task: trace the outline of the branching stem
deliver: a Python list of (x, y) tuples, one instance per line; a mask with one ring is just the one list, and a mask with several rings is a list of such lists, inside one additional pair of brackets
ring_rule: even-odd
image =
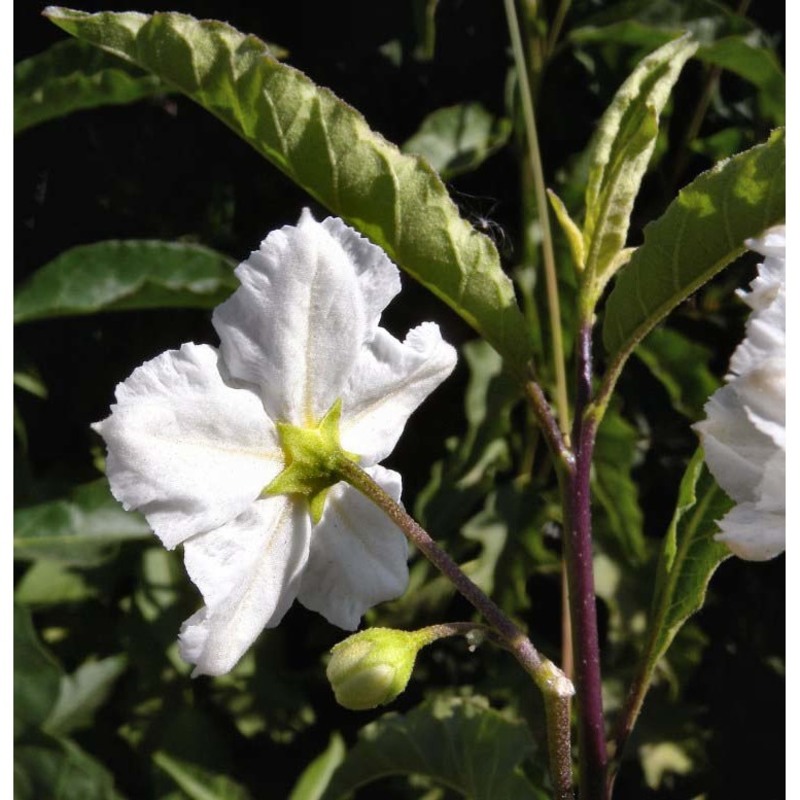
[(540, 655), (524, 632), (472, 581), (466, 575), (452, 559), (404, 509), (359, 466), (342, 454), (336, 461), (335, 467), (342, 479), (358, 490), (382, 509), (407, 537), (484, 617), (504, 648), (510, 651), (544, 694), (547, 721), (551, 774), (557, 800), (569, 800), (573, 797), (569, 718), (569, 701), (574, 692), (572, 684), (554, 664)]

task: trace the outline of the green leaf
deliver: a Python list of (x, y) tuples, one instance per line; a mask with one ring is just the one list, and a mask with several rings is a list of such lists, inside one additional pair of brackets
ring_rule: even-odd
[(580, 229), (571, 217), (566, 206), (559, 196), (551, 189), (546, 190), (553, 210), (565, 236), (568, 244), (574, 265), (578, 271), (582, 271), (585, 265), (585, 259), (583, 235)]
[(476, 169), (490, 156), (508, 142), (512, 128), (510, 120), (503, 118), (496, 118), (479, 103), (464, 103), (434, 111), (423, 120), (418, 131), (402, 145), (403, 152), (423, 156), (441, 176), (445, 180)]
[(305, 769), (296, 783), (290, 795), (288, 800), (320, 800), (329, 784), (335, 771), (345, 758), (346, 750), (341, 734), (335, 733), (331, 736), (329, 744), (325, 751), (312, 761)]
[(762, 112), (777, 125), (783, 125), (785, 118), (785, 77), (780, 63), (772, 50), (759, 44), (752, 36), (730, 36), (703, 47), (698, 53), (698, 58), (706, 62), (720, 67), (736, 74), (753, 84), (760, 90), (759, 97)]
[(606, 349), (617, 358), (624, 358), (639, 341), (678, 304), (744, 251), (744, 241), (783, 221), (785, 214), (785, 132), (780, 128), (774, 132), (767, 143), (752, 148), (702, 174), (682, 190), (659, 219), (645, 227), (643, 245), (637, 249), (628, 265), (617, 279), (606, 303), (603, 336)]
[(591, 486), (594, 499), (602, 506), (603, 512), (596, 521), (597, 534), (609, 540), (620, 549), (629, 563), (638, 564), (644, 560), (646, 553), (643, 515), (639, 502), (637, 485), (632, 476), (632, 469), (638, 464), (641, 455), (639, 451), (641, 437), (638, 431), (616, 411), (610, 409), (605, 416), (596, 436), (595, 455)]
[(70, 733), (75, 730), (90, 727), (93, 721), (95, 712), (106, 702), (116, 681), (127, 667), (127, 657), (121, 654), (96, 661), (83, 663), (73, 674), (62, 676), (58, 699), (43, 726), (46, 732), (56, 736)]
[(687, 37), (682, 37), (663, 46), (643, 59), (619, 89), (600, 122), (592, 147), (589, 177), (585, 195), (586, 211), (583, 233), (586, 258), (586, 280), (595, 285), (590, 294), (596, 301), (612, 272), (613, 261), (625, 245), (630, 217), (635, 199), (655, 146), (659, 125), (659, 117), (684, 64), (697, 49), (697, 44)]
[(40, 643), (34, 628), (28, 610), (14, 603), (14, 648), (13, 652), (14, 674), (14, 739), (30, 730), (36, 728), (46, 719), (58, 698), (61, 675), (61, 669)]
[(323, 796), (324, 800), (335, 800), (371, 782), (390, 775), (424, 775), (472, 800), (496, 800), (501, 797), (519, 800), (539, 800), (547, 795), (533, 787), (523, 775), (519, 763), (533, 751), (534, 743), (524, 723), (511, 721), (489, 707), (485, 700), (477, 697), (465, 698), (439, 697), (422, 705), (405, 715), (389, 714), (364, 728), (357, 744), (348, 754)]
[(34, 562), (25, 573), (16, 586), (14, 596), (17, 602), (30, 606), (50, 606), (84, 601), (97, 595), (97, 589), (89, 584), (83, 575), (58, 562), (41, 560)]
[(49, 559), (80, 566), (91, 566), (101, 563), (116, 554), (119, 544), (125, 541), (147, 539), (153, 535), (141, 515), (124, 511), (111, 494), (106, 480), (102, 479), (77, 488), (67, 499), (53, 501), (14, 511), (14, 557), (23, 560)]
[(698, 420), (702, 415), (702, 410), (709, 397), (719, 387), (719, 381), (710, 370), (708, 364), (712, 355), (709, 349), (690, 340), (678, 332), (666, 327), (657, 327), (636, 347), (635, 354), (649, 369), (665, 388), (675, 409), (692, 420)]
[(688, 466), (681, 483), (675, 511), (664, 541), (657, 570), (654, 598), (648, 626), (647, 644), (642, 657), (640, 673), (646, 677), (645, 684), (649, 682), (655, 667), (686, 620), (703, 606), (709, 580), (720, 563), (730, 555), (728, 548), (713, 538), (718, 531), (716, 523), (734, 504), (718, 486), (704, 464), (702, 449), (698, 449)]
[(113, 777), (100, 763), (69, 740), (40, 736), (34, 741), (16, 745), (14, 752), (14, 796), (16, 800), (119, 800), (121, 796), (115, 791)]
[(234, 262), (226, 256), (200, 245), (159, 241), (133, 240), (129, 241), (106, 241), (75, 247), (63, 253), (37, 271), (15, 296), (14, 322), (25, 322), (46, 318), (130, 309), (177, 307), (212, 308), (224, 300), (238, 284), (233, 273)]
[(75, 111), (107, 105), (128, 104), (167, 90), (159, 78), (133, 66), (120, 59), (80, 41), (68, 40), (56, 44), (47, 50), (16, 64), (14, 68), (14, 132), (18, 133), (43, 122), (70, 114)]
[(250, 800), (251, 794), (242, 786), (224, 775), (218, 775), (199, 766), (176, 758), (163, 751), (159, 751), (153, 754), (153, 761), (170, 776), (190, 800)]
[(531, 351), (529, 335), (516, 302), (512, 283), (503, 272), (495, 245), (460, 217), (440, 178), (422, 159), (406, 155), (369, 128), (362, 116), (326, 89), (318, 87), (299, 71), (279, 63), (263, 42), (216, 21), (199, 21), (181, 14), (86, 13), (50, 7), (46, 15), (64, 30), (125, 58), (155, 74), (202, 105), (335, 214), (343, 218), (383, 248), (394, 261), (452, 307), (499, 351), (521, 377)]
[(470, 377), (464, 400), (467, 429), (459, 439), (448, 443), (451, 451), (445, 460), (434, 465), (432, 479), (419, 495), (415, 511), (417, 518), (427, 527), (438, 532), (440, 536), (457, 529), (481, 500), (494, 486), (497, 472), (509, 467), (510, 457), (506, 436), (510, 430), (511, 410), (522, 396), (519, 387), (504, 370), (501, 359), (484, 341), (473, 341), (462, 346), (462, 355), (470, 371)]
[(33, 370), (27, 371), (15, 370), (13, 374), (13, 379), (14, 385), (40, 399), (46, 399), (48, 395), (47, 387), (45, 385), (37, 371)]

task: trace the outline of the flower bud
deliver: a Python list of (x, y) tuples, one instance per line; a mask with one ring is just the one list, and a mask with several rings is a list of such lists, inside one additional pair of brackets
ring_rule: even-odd
[(412, 672), (417, 653), (428, 641), (427, 637), (419, 636), (417, 632), (407, 632), (384, 628), (373, 628), (356, 633), (338, 644), (332, 650), (332, 656), (326, 671), (338, 703), (349, 710), (366, 710), (391, 702), (405, 690)]

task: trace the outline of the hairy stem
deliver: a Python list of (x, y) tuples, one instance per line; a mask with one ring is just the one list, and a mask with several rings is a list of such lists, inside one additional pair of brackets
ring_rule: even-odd
[(594, 585), (590, 496), (590, 480), (596, 430), (594, 418), (583, 413), (591, 394), (591, 323), (585, 320), (579, 327), (577, 346), (577, 400), (574, 432), (575, 450), (575, 468), (562, 480), (562, 496), (564, 505), (565, 545), (575, 660), (574, 668), (577, 693), (580, 760), (580, 796), (582, 800), (605, 800), (607, 758), (602, 701), (600, 660)]
[(336, 459), (335, 468), (341, 478), (381, 508), (406, 536), (484, 617), (505, 649), (510, 651), (544, 694), (547, 721), (551, 774), (558, 800), (567, 800), (572, 797), (570, 736), (569, 723), (569, 701), (574, 692), (572, 684), (554, 664), (541, 656), (521, 629), (474, 583), (469, 579), (452, 559), (409, 514), (364, 471), (341, 453)]

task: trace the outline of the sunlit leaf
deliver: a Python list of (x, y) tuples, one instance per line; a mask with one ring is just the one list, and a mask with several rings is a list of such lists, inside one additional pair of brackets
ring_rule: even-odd
[(22, 560), (51, 559), (74, 565), (91, 566), (102, 562), (115, 554), (119, 545), (125, 541), (150, 538), (151, 530), (140, 515), (124, 511), (119, 503), (112, 497), (105, 478), (77, 488), (67, 499), (52, 501), (18, 510), (14, 515), (14, 557)]
[(418, 131), (402, 145), (403, 152), (424, 156), (445, 181), (457, 175), (474, 170), (508, 141), (512, 128), (510, 120), (496, 118), (478, 103), (464, 103), (434, 111), (423, 120)]
[(346, 751), (343, 739), (338, 733), (334, 733), (331, 737), (328, 747), (307, 766), (294, 786), (288, 800), (320, 800), (329, 784), (334, 773), (345, 757)]
[(524, 723), (511, 721), (492, 709), (481, 698), (448, 698), (440, 697), (424, 704), (405, 715), (389, 714), (369, 725), (361, 732), (361, 737), (336, 772), (323, 798), (329, 800), (342, 797), (362, 786), (389, 775), (423, 775), (471, 800), (496, 800), (501, 797), (519, 800), (538, 800), (547, 796), (529, 783), (520, 769), (520, 762), (534, 751), (534, 743)]
[(46, 318), (130, 309), (177, 307), (212, 308), (224, 300), (238, 284), (233, 274), (234, 261), (225, 256), (201, 245), (160, 241), (133, 240), (99, 242), (70, 249), (39, 269), (17, 292), (14, 303), (14, 319), (17, 323)]
[(760, 234), (767, 228), (781, 222), (785, 215), (785, 133), (781, 128), (773, 133), (768, 142), (750, 149), (702, 174), (682, 190), (659, 219), (645, 227), (643, 245), (636, 250), (629, 264), (618, 277), (606, 303), (603, 336), (606, 349), (612, 354), (623, 357), (673, 308), (744, 251), (746, 239)]
[(14, 800), (114, 800), (122, 800), (114, 787), (114, 779), (104, 766), (70, 740), (39, 736), (33, 741), (17, 744), (14, 750)]
[(107, 700), (116, 681), (128, 665), (126, 655), (116, 655), (96, 661), (90, 661), (82, 664), (73, 674), (62, 676), (58, 699), (43, 726), (44, 730), (53, 735), (63, 735), (79, 729), (91, 726), (95, 713)]
[(614, 259), (625, 246), (630, 217), (635, 199), (655, 146), (659, 128), (659, 117), (684, 64), (697, 49), (697, 44), (687, 37), (682, 37), (663, 46), (643, 59), (622, 85), (599, 123), (591, 151), (591, 164), (586, 192), (586, 213), (583, 231), (586, 262), (586, 279), (593, 286), (592, 297), (596, 300), (613, 271)]
[(80, 41), (68, 40), (56, 44), (47, 50), (16, 64), (14, 68), (14, 128), (15, 134), (41, 123), (80, 110), (106, 105), (128, 104), (167, 90), (159, 78), (118, 58)]
[(216, 21), (199, 21), (181, 14), (86, 13), (50, 7), (45, 14), (67, 32), (125, 58), (155, 74), (205, 107), (335, 214), (345, 219), (383, 248), (396, 263), (434, 292), (474, 327), (505, 357), (520, 376), (530, 354), (530, 339), (509, 278), (503, 273), (494, 243), (462, 219), (440, 179), (422, 159), (406, 155), (369, 128), (362, 116), (327, 90), (317, 86), (299, 71), (279, 63), (263, 42)]
[(14, 674), (14, 738), (18, 737), (31, 729), (35, 729), (47, 718), (58, 698), (61, 670), (52, 657), (41, 645), (35, 631), (28, 611), (20, 605), (14, 604), (14, 645), (13, 652)]

